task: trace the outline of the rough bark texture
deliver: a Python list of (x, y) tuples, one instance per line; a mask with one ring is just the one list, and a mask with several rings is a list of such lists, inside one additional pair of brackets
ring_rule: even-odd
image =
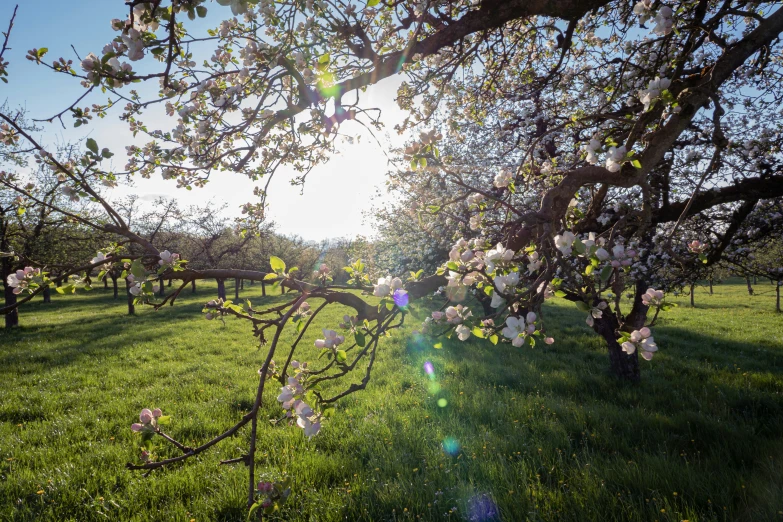
[(616, 331), (618, 327), (617, 319), (614, 315), (605, 313), (603, 317), (599, 319), (595, 319), (594, 326), (594, 330), (605, 339), (609, 351), (610, 369), (611, 373), (619, 379), (635, 383), (640, 381), (640, 371), (638, 357), (638, 351), (630, 355), (624, 352), (620, 344), (617, 340), (617, 336)]
[(218, 298), (222, 298), (225, 302), (226, 299), (226, 295), (225, 282), (223, 279), (217, 279), (217, 286)]
[[(18, 326), (19, 322), (18, 309), (14, 309), (5, 315), (5, 327), (10, 328)], [(15, 304), (17, 300), (17, 294), (13, 294), (13, 288), (6, 284), (5, 283), (4, 288), (5, 306), (11, 306)]]
[(196, 281), (195, 279), (191, 281), (191, 291), (192, 293), (196, 293)]
[(748, 276), (746, 276), (746, 284), (747, 286), (748, 294), (752, 296), (753, 294), (753, 288), (751, 284), (750, 277)]
[(43, 302), (46, 303), (51, 303), (51, 292), (50, 287), (46, 286), (43, 291)]
[(131, 285), (126, 278), (126, 289), (128, 309), (128, 315), (135, 315), (134, 296), (130, 293), (130, 289)]

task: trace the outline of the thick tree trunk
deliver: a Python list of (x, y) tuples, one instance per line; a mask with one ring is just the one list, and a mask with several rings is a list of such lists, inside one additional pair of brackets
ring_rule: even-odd
[(746, 276), (746, 281), (748, 293), (751, 297), (753, 294), (753, 288), (751, 284), (750, 277), (748, 276)]
[(690, 288), (690, 303), (691, 307), (695, 307), (694, 295), (695, 285), (694, 283), (691, 283)]
[(115, 300), (118, 299), (118, 277), (115, 275), (111, 275), (113, 290), (113, 297)]
[[(16, 304), (17, 300), (17, 294), (13, 294), (13, 288), (9, 285), (5, 283), (4, 288), (5, 306), (10, 306)], [(18, 309), (15, 309), (5, 315), (5, 327), (10, 328), (18, 326), (19, 322)]]
[(172, 281), (174, 280), (170, 279), (169, 278), (167, 286), (170, 287), (172, 287)]
[(42, 293), (43, 297), (43, 302), (46, 303), (51, 303), (51, 291), (49, 286), (45, 286)]
[(622, 380), (635, 383), (640, 381), (640, 370), (638, 356), (638, 351), (631, 354), (625, 353), (617, 339), (616, 330), (618, 325), (616, 317), (612, 314), (604, 313), (603, 317), (599, 319), (595, 319), (594, 326), (594, 330), (605, 339), (609, 351), (610, 371), (613, 375)]
[(240, 279), (236, 278), (235, 279), (234, 283), (235, 285), (235, 301), (238, 302), (239, 298), (240, 283)]
[(130, 292), (131, 284), (126, 278), (126, 289), (128, 309), (128, 315), (135, 315), (134, 296)]
[(161, 297), (164, 297), (165, 295), (165, 283), (163, 279), (161, 278), (159, 281), (160, 286), (159, 287), (159, 291), (158, 295)]
[(192, 293), (196, 293), (196, 281), (195, 279), (191, 281), (191, 291)]
[(710, 295), (713, 295), (713, 280), (711, 279), (709, 279), (709, 289)]
[(266, 296), (266, 285), (264, 281), (261, 282), (262, 290), (262, 296)]
[(225, 301), (226, 300), (226, 296), (225, 281), (222, 279), (217, 279), (217, 285), (218, 297), (224, 300)]
[(245, 281), (244, 279), (240, 279), (240, 289), (243, 290), (244, 290), (245, 285)]

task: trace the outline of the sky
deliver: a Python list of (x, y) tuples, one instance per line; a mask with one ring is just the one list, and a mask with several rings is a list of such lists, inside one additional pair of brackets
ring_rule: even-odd
[[(340, 144), (340, 154), (312, 171), (304, 188), (291, 186), (290, 181), (294, 176), (292, 170), (281, 170), (275, 176), (270, 186), (268, 217), (276, 223), (279, 232), (314, 240), (372, 234), (372, 222), (362, 214), (372, 208), (372, 196), (383, 189), (384, 177), (389, 168), (384, 150), (401, 142), (392, 127), (404, 118), (394, 101), (400, 78), (390, 78), (370, 88), (362, 96), (365, 107), (381, 107), (386, 128), (373, 139), (358, 123), (346, 122), (341, 126), (341, 132), (362, 138), (357, 142)], [(55, 73), (24, 58), (29, 49), (46, 47), (50, 50), (44, 59), (50, 62), (60, 57), (73, 60), (78, 70), (78, 60), (71, 45), (82, 57), (93, 51), (97, 54), (117, 33), (110, 29), (110, 19), (124, 18), (127, 12), (123, 0), (18, 0), (19, 7), (5, 58), (9, 63), (9, 84), (0, 84), (0, 104), (5, 101), (11, 109), (21, 107), (26, 109), (30, 118), (49, 118), (67, 107), (85, 91), (76, 79)], [(230, 215), (239, 215), (239, 205), (252, 200), (253, 181), (238, 174), (215, 172), (206, 188), (189, 191), (177, 189), (174, 181), (136, 178), (132, 187), (118, 187), (112, 190), (109, 198), (119, 198), (132, 193), (150, 202), (158, 196), (174, 197), (184, 206), (211, 203), (217, 206), (227, 202)], [(70, 116), (64, 118), (66, 129), (59, 123), (42, 123), (37, 137), (48, 145), (94, 138), (100, 147), (107, 147), (115, 153), (115, 169), (121, 169), (125, 162), (125, 145), (144, 143), (143, 137), (134, 140), (126, 125), (117, 119), (118, 111), (113, 111), (103, 120), (93, 119), (90, 125), (74, 129)], [(230, 16), (230, 9), (210, 1), (207, 19), (189, 25), (204, 35), (207, 28), (217, 26), (224, 16)], [(166, 117), (161, 106), (144, 113), (143, 121), (151, 128), (169, 129), (176, 126), (175, 119)], [(2, 0), (0, 4), (0, 23), (5, 31), (16, 1)], [(92, 93), (80, 106), (106, 101), (106, 95)]]

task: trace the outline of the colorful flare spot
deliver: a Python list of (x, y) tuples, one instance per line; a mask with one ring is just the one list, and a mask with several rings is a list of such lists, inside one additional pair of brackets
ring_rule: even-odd
[(427, 361), (424, 364), (424, 370), (427, 375), (432, 376), (434, 375), (434, 368), (431, 362)]
[(438, 406), (442, 408), (447, 406), (448, 405), (448, 401), (444, 398), (442, 398), (437, 401)]
[(401, 308), (408, 306), (409, 301), (409, 297), (406, 291), (400, 290), (396, 290), (393, 296), (394, 304)]
[(460, 446), (457, 440), (451, 437), (447, 437), (442, 444), (443, 449), (445, 453), (451, 456), (456, 456), (459, 452)]
[(430, 394), (434, 395), (438, 393), (440, 391), (441, 387), (437, 382), (431, 382), (428, 387), (428, 390)]

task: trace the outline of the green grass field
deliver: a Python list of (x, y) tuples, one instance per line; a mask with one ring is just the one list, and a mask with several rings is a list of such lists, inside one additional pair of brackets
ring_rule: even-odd
[[(424, 307), (413, 309), (406, 328), (383, 342), (369, 389), (344, 399), (318, 436), (307, 442), (299, 428), (261, 424), (258, 463), (262, 478), (294, 477), (294, 494), (279, 519), (300, 521), (411, 520), (683, 521), (783, 520), (783, 314), (775, 314), (772, 286), (759, 282), (757, 296), (749, 297), (740, 282), (716, 286), (715, 296), (698, 289), (695, 311), (680, 297), (680, 307), (664, 315), (654, 333), (661, 350), (651, 362), (642, 361), (642, 383), (636, 387), (620, 384), (607, 375), (608, 359), (600, 339), (585, 326), (581, 311), (560, 299), (548, 306), (546, 319), (557, 344), (520, 349), (481, 342), (446, 342), (441, 350), (411, 340), (409, 333), (428, 313)], [(146, 476), (125, 470), (125, 462), (138, 460), (138, 438), (128, 429), (142, 407), (160, 407), (174, 418), (168, 431), (185, 443), (197, 444), (217, 435), (249, 409), (265, 352), (258, 349), (246, 323), (229, 319), (226, 326), (200, 318), (201, 304), (213, 296), (214, 286), (203, 285), (195, 296), (187, 292), (174, 308), (127, 317), (124, 305), (102, 289), (67, 298), (55, 294), (53, 304), (36, 303), (22, 310), (20, 329), (0, 333), (0, 521), (245, 520), (246, 468), (219, 465), (218, 460), (240, 456), (249, 436), (247, 430), (194, 460)], [(262, 418), (279, 416), (275, 386), (266, 393)], [(315, 360), (315, 329), (304, 340), (299, 360)], [(318, 326), (336, 326), (345, 311), (335, 308), (319, 316)], [(258, 285), (242, 293), (257, 305), (261, 302)], [(423, 370), (425, 360), (435, 365), (434, 381)]]

